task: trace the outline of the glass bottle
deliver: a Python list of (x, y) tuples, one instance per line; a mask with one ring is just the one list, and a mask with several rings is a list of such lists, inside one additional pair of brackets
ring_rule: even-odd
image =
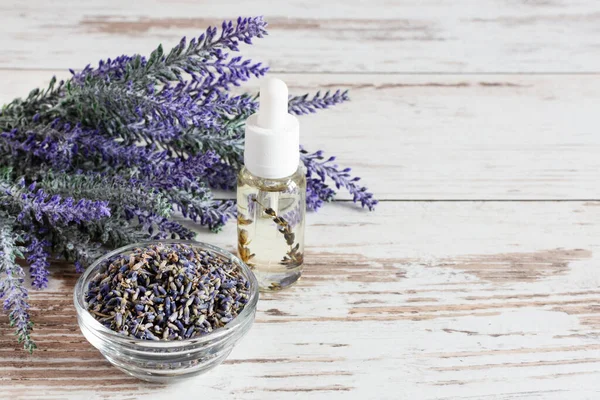
[(240, 172), (238, 178), (238, 252), (243, 261), (252, 269), (258, 279), (260, 288), (264, 290), (278, 290), (291, 285), (300, 278), (303, 266), (305, 215), (306, 201), (305, 197), (306, 187), (306, 180), (304, 168), (300, 166), (294, 175), (280, 179), (270, 179), (255, 177), (245, 166)]
[(297, 119), (287, 112), (287, 85), (278, 79), (269, 79), (261, 84), (259, 113), (248, 118), (246, 126), (245, 153), (244, 157), (245, 163), (238, 176), (237, 202), (238, 206), (238, 224), (237, 235), (239, 256), (253, 271), (257, 278), (261, 290), (279, 290), (294, 284), (301, 276), (303, 267), (306, 196), (306, 180), (305, 171), (299, 160), (299, 125)]

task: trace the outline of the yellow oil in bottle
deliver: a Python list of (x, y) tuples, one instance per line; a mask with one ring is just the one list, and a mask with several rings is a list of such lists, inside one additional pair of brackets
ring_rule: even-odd
[(306, 180), (304, 168), (300, 166), (296, 172), (289, 177), (278, 179), (267, 179), (254, 176), (244, 167), (240, 172), (238, 178), (237, 202), (238, 206), (238, 253), (243, 261), (248, 264), (256, 276), (261, 290), (280, 290), (295, 283), (301, 277), (304, 258), (304, 238), (306, 199)]

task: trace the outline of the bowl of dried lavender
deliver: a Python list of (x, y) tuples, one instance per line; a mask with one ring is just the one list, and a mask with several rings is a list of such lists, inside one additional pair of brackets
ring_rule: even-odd
[(108, 361), (128, 374), (148, 381), (167, 382), (200, 374), (213, 368), (225, 360), (235, 345), (253, 325), (258, 297), (258, 283), (249, 268), (233, 254), (212, 245), (190, 241), (163, 241), (133, 244), (108, 253), (90, 266), (76, 284), (74, 298), (80, 329), (88, 341), (101, 352)]

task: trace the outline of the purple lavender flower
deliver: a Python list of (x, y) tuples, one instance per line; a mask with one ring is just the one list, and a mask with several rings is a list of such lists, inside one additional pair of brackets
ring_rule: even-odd
[(337, 90), (332, 94), (329, 90), (323, 95), (318, 91), (311, 99), (308, 94), (301, 96), (295, 96), (290, 98), (288, 104), (288, 109), (291, 114), (302, 115), (316, 112), (316, 110), (322, 109), (326, 109), (330, 107), (344, 102), (349, 100), (348, 91)]
[(230, 94), (214, 90), (210, 90), (205, 94), (196, 94), (202, 97), (202, 103), (205, 107), (209, 106), (214, 108), (218, 113), (221, 119), (224, 116), (233, 116), (237, 118), (241, 116), (248, 116), (258, 110), (258, 96), (251, 96), (247, 94), (232, 96)]
[(88, 131), (81, 134), (72, 144), (73, 148), (72, 151), (73, 155), (72, 164), (73, 168), (81, 167), (90, 162), (101, 165), (110, 166), (114, 168), (124, 167), (128, 168), (143, 164), (159, 164), (168, 158), (168, 152), (163, 150), (159, 151), (155, 146), (124, 145), (111, 138), (105, 137), (93, 131)]
[[(79, 85), (83, 85), (86, 79), (92, 79), (97, 78), (111, 82), (113, 80), (118, 81), (124, 78), (128, 63), (129, 64), (134, 58), (134, 57), (123, 55), (114, 59), (100, 60), (96, 69), (94, 69), (88, 64), (81, 72), (76, 72), (72, 69), (69, 70), (73, 76), (71, 81)], [(140, 60), (141, 65), (145, 65), (147, 61), (143, 56)]]
[(229, 218), (235, 218), (237, 214), (237, 206), (234, 200), (218, 200), (213, 202), (208, 206), (203, 208), (200, 221), (202, 225), (208, 226), (211, 230), (216, 231), (220, 230), (223, 225), (227, 222)]
[(229, 164), (219, 160), (205, 170), (205, 178), (209, 187), (227, 190), (231, 190), (236, 187), (237, 173), (236, 169)]
[(29, 335), (32, 326), (29, 315), (29, 304), (27, 303), (28, 291), (24, 288), (23, 269), (17, 264), (12, 264), (12, 270), (7, 269), (7, 277), (5, 277), (0, 288), (0, 299), (4, 299), (3, 304), (4, 310), (9, 311), (9, 315), (10, 325), (16, 328), (16, 332), (20, 343), (22, 342), (25, 349), (31, 351), (36, 347)]
[(110, 216), (110, 209), (107, 201), (94, 201), (83, 199), (76, 201), (71, 198), (62, 199), (59, 195), (49, 196), (41, 188), (35, 192), (35, 184), (31, 184), (28, 191), (22, 193), (19, 200), (22, 208), (17, 217), (17, 221), (24, 223), (30, 223), (34, 221), (40, 223), (46, 223), (67, 225), (72, 222), (79, 223), (86, 221), (95, 220)]
[(232, 57), (229, 61), (225, 61), (228, 55), (216, 49), (213, 53), (216, 57), (216, 61), (206, 63), (206, 66), (213, 68), (219, 74), (215, 77), (214, 73), (209, 72), (203, 81), (203, 85), (207, 93), (216, 90), (229, 90), (231, 86), (237, 86), (253, 77), (260, 77), (266, 74), (269, 68), (259, 63), (252, 64), (251, 60), (243, 60), (242, 57)]
[(252, 64), (250, 60), (241, 61), (241, 58), (235, 58), (239, 65), (227, 65), (225, 69), (221, 66), (217, 67), (221, 72), (218, 74), (210, 73), (200, 77), (196, 76), (194, 78), (197, 83), (197, 91), (200, 92), (210, 93), (223, 90), (230, 90), (230, 86), (239, 87), (241, 83), (246, 81), (253, 76), (258, 77), (264, 76), (268, 72), (269, 68), (260, 63)]
[(50, 265), (48, 261), (49, 255), (45, 248), (46, 247), (50, 246), (51, 243), (45, 240), (40, 240), (34, 236), (30, 235), (28, 236), (29, 244), (26, 250), (27, 256), (27, 260), (29, 264), (32, 281), (32, 286), (38, 289), (43, 289), (47, 287), (48, 283), (48, 277), (49, 273), (47, 268)]
[(10, 325), (16, 328), (16, 332), (19, 342), (23, 344), (25, 349), (31, 352), (36, 346), (30, 337), (30, 333), (32, 325), (29, 315), (29, 305), (27, 302), (28, 293), (24, 286), (24, 272), (20, 265), (15, 262), (16, 257), (22, 256), (20, 249), (16, 245), (14, 237), (16, 233), (12, 231), (8, 220), (0, 218), (0, 275), (4, 274), (5, 276), (0, 282), (0, 299), (3, 299), (3, 306), (5, 310), (9, 312)]
[[(267, 24), (261, 16), (256, 17), (245, 17), (247, 18), (238, 17), (236, 25), (231, 21), (222, 23), (222, 29), (220, 37), (216, 40), (214, 40), (217, 31), (216, 28), (207, 28), (205, 43), (217, 47), (226, 47), (234, 51), (239, 51), (238, 44), (241, 41), (247, 44), (252, 44), (252, 38), (256, 37), (261, 38), (268, 34), (266, 30)], [(202, 42), (203, 34), (197, 41)]]
[(55, 128), (53, 123), (47, 126), (40, 127), (39, 131), (31, 131), (21, 132), (15, 128), (8, 132), (4, 132), (0, 133), (0, 143), (4, 143), (13, 158), (23, 160), (29, 164), (36, 162), (44, 161), (54, 168), (62, 169), (69, 166), (72, 156), (68, 137), (62, 137), (63, 133), (59, 133)]
[(306, 195), (307, 209), (311, 211), (316, 211), (322, 206), (324, 202), (332, 201), (335, 195), (335, 191), (332, 189), (320, 179), (312, 177), (307, 179), (307, 191)]
[(196, 181), (198, 177), (203, 176), (207, 169), (211, 168), (214, 164), (220, 161), (219, 157), (213, 152), (209, 152), (196, 155), (187, 159), (175, 158), (170, 159), (158, 164), (149, 163), (142, 167), (139, 174), (140, 178), (152, 183), (158, 187), (169, 189), (175, 186), (183, 186), (190, 182)]
[(187, 42), (185, 36), (180, 42), (169, 54), (165, 55), (161, 46), (147, 59), (138, 55), (131, 56), (121, 56), (113, 60), (101, 61), (95, 70), (89, 66), (79, 73), (71, 70), (74, 82), (81, 85), (94, 80), (109, 82), (137, 81), (151, 77), (162, 82), (181, 81), (181, 72), (186, 72), (198, 81), (202, 80), (196, 75), (215, 77), (216, 73), (226, 78), (221, 79), (211, 79), (211, 85), (218, 81), (218, 87), (225, 88), (229, 84), (238, 85), (240, 80), (245, 80), (252, 75), (259, 76), (265, 73), (266, 69), (259, 64), (255, 64), (236, 58), (226, 61), (227, 57), (223, 50), (239, 51), (238, 46), (240, 42), (251, 44), (253, 38), (261, 38), (267, 34), (266, 28), (267, 24), (262, 17), (240, 18), (235, 23), (224, 21), (222, 25), (220, 36), (217, 27), (210, 27), (202, 35)]
[(218, 230), (230, 217), (235, 216), (235, 204), (213, 200), (209, 189), (199, 177), (205, 176), (208, 170), (221, 160), (212, 151), (186, 159), (172, 159), (157, 165), (149, 164), (140, 168), (134, 177), (133, 181), (161, 191), (184, 216), (208, 226), (213, 230)]
[(311, 154), (301, 148), (301, 158), (307, 169), (307, 177), (310, 178), (316, 176), (324, 183), (327, 177), (332, 179), (338, 189), (345, 188), (353, 195), (353, 202), (360, 202), (363, 207), (367, 207), (369, 210), (373, 210), (378, 201), (373, 198), (373, 194), (367, 191), (367, 188), (356, 184), (361, 179), (357, 177), (352, 178), (350, 174), (351, 168), (346, 168), (340, 171), (337, 164), (334, 163), (336, 157), (331, 157), (324, 161), (323, 153), (321, 150)]
[(74, 263), (75, 269), (77, 273), (83, 273), (85, 271), (85, 267), (83, 265), (80, 260), (76, 260)]
[(47, 125), (40, 125), (36, 131), (29, 131), (22, 134), (16, 129), (0, 134), (0, 145), (3, 141), (8, 145), (13, 158), (18, 159), (21, 167), (43, 163), (47, 164), (57, 171), (63, 171), (91, 164), (95, 166), (101, 164), (117, 168), (122, 166), (129, 167), (145, 163), (149, 160), (154, 163), (159, 163), (167, 157), (167, 151), (157, 151), (155, 146), (142, 147), (137, 145), (124, 145), (111, 138), (101, 135), (97, 130), (85, 129), (80, 124), (72, 125), (68, 123), (63, 123), (58, 119)]

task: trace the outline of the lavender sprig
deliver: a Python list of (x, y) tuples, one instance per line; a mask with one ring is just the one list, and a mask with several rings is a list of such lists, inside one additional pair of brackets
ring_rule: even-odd
[(333, 162), (337, 159), (333, 156), (325, 160), (323, 156), (323, 152), (320, 150), (314, 153), (310, 153), (302, 148), (300, 157), (307, 169), (307, 177), (310, 178), (314, 176), (320, 178), (321, 182), (325, 183), (327, 177), (331, 178), (338, 189), (343, 188), (347, 189), (353, 196), (353, 201), (361, 203), (362, 207), (366, 207), (370, 210), (373, 210), (378, 201), (373, 198), (373, 194), (369, 192), (367, 188), (356, 184), (361, 179), (358, 177), (351, 177), (350, 173), (351, 169), (347, 168), (340, 170), (337, 164)]
[(27, 303), (28, 291), (23, 287), (25, 273), (21, 267), (15, 261), (17, 257), (22, 259), (23, 255), (21, 249), (16, 243), (18, 239), (14, 238), (18, 235), (11, 228), (10, 222), (7, 218), (0, 216), (0, 278), (0, 299), (3, 299), (3, 306), (5, 310), (9, 312), (10, 325), (16, 328), (16, 333), (19, 343), (23, 343), (25, 350), (31, 352), (37, 347), (30, 337), (30, 333), (33, 325), (29, 316), (29, 304)]
[(289, 99), (288, 108), (290, 113), (298, 115), (313, 113), (320, 109), (326, 109), (332, 106), (334, 106), (350, 100), (347, 91), (336, 90), (333, 94), (329, 91), (322, 95), (321, 92), (317, 92), (312, 98), (307, 94), (300, 96), (294, 96)]
[(32, 280), (32, 286), (37, 289), (43, 289), (47, 287), (48, 283), (48, 277), (49, 273), (48, 268), (50, 264), (48, 261), (49, 255), (45, 248), (51, 245), (51, 243), (45, 240), (39, 240), (36, 236), (29, 235), (28, 238), (30, 243), (26, 249), (27, 258), (30, 268), (30, 272)]
[[(260, 64), (253, 64), (234, 58), (226, 62), (227, 54), (223, 53), (224, 49), (239, 51), (238, 46), (240, 42), (252, 44), (252, 38), (261, 38), (267, 34), (266, 23), (262, 17), (240, 18), (235, 23), (224, 21), (222, 25), (220, 35), (217, 27), (210, 27), (202, 35), (187, 42), (185, 37), (166, 55), (161, 44), (147, 59), (139, 55), (123, 56), (111, 61), (101, 62), (96, 70), (88, 66), (80, 73), (72, 72), (74, 76), (74, 81), (81, 85), (92, 80), (101, 80), (109, 82), (138, 81), (169, 82), (181, 80), (182, 73), (191, 74), (196, 80), (200, 80), (199, 76), (214, 76), (216, 72), (220, 74), (229, 72), (228, 83), (238, 82), (246, 79), (252, 75), (259, 76), (266, 72), (266, 68), (262, 68)], [(224, 82), (219, 86), (223, 87)]]
[(95, 201), (84, 199), (77, 201), (70, 197), (63, 200), (59, 195), (50, 196), (41, 189), (34, 192), (35, 188), (35, 183), (29, 187), (27, 192), (23, 192), (17, 202), (20, 203), (21, 210), (17, 217), (17, 221), (21, 223), (26, 224), (34, 222), (66, 225), (72, 222), (79, 223), (89, 220), (99, 219), (110, 216), (110, 210), (107, 202), (101, 201)]

